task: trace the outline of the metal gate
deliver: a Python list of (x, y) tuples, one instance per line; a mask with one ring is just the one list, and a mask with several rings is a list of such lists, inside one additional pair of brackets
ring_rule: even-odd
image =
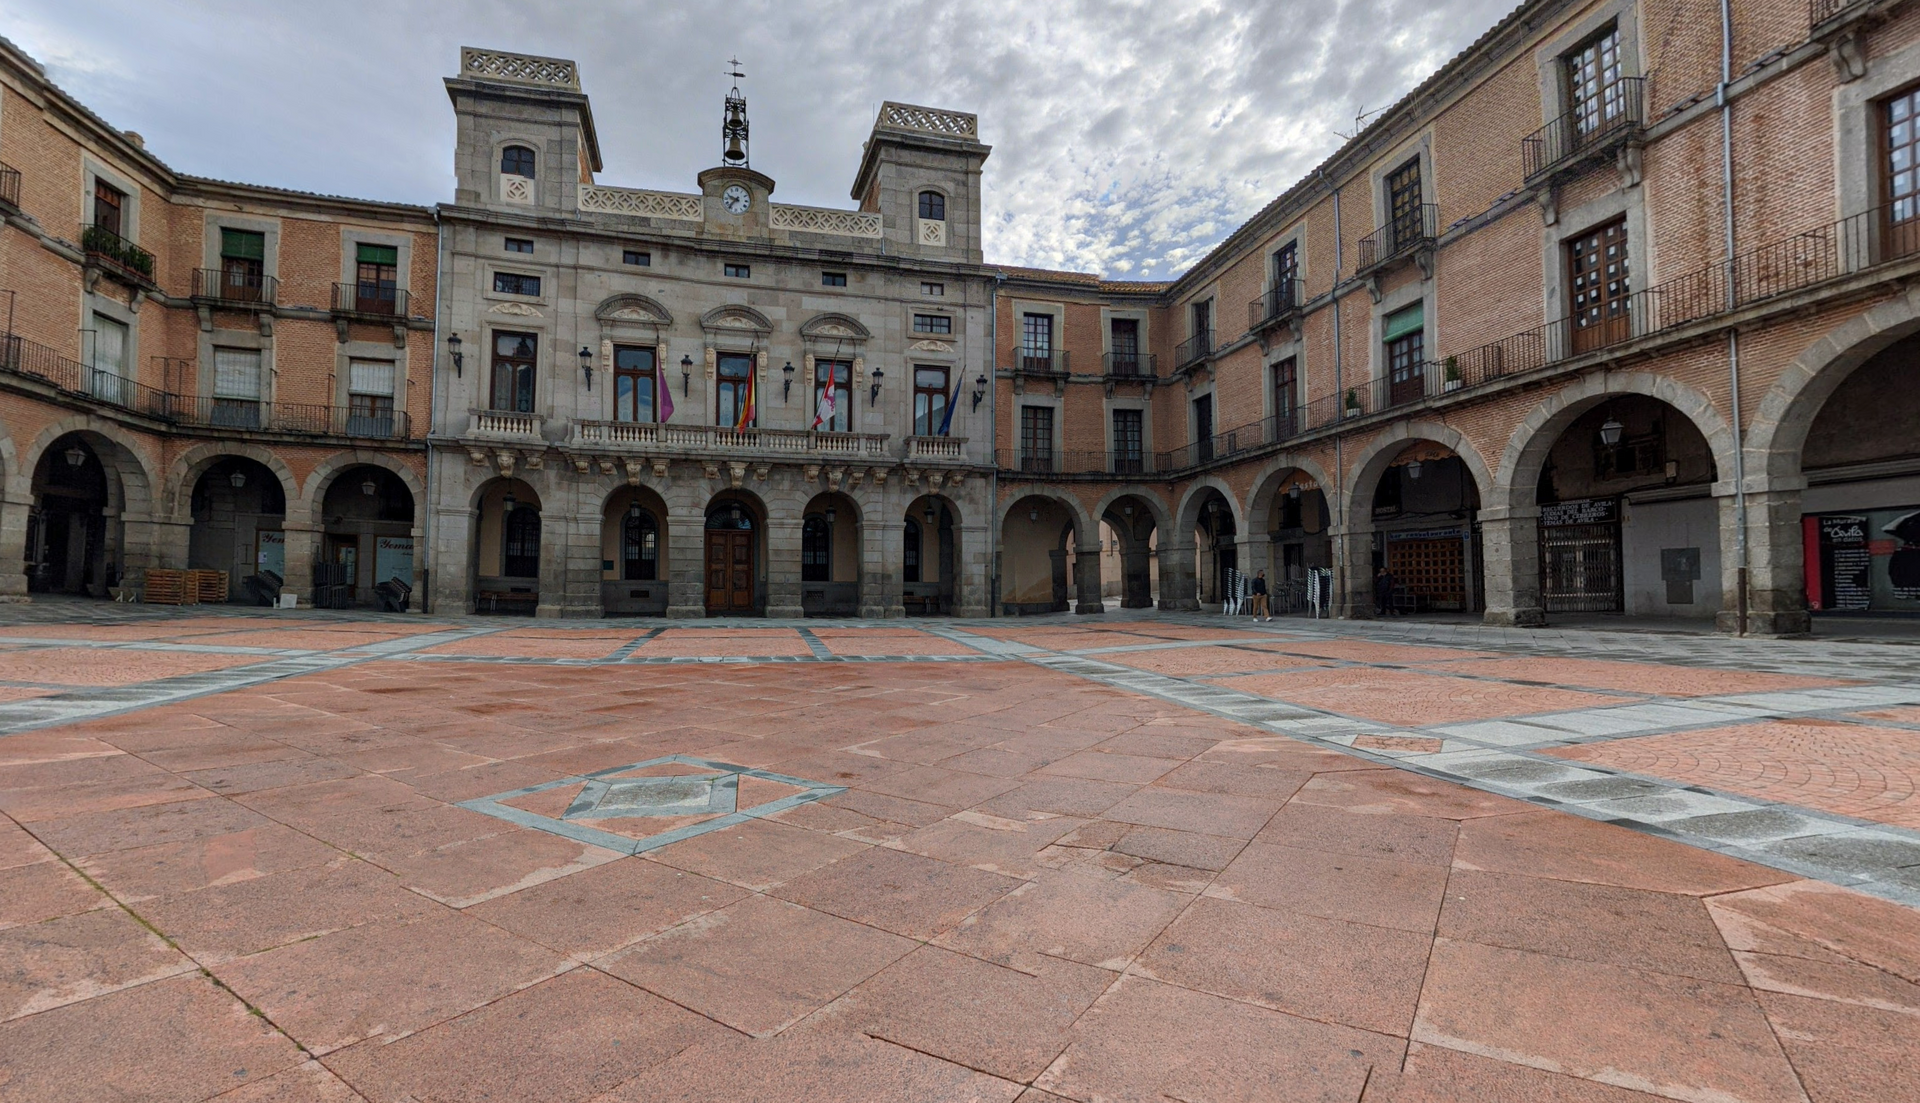
[(1550, 612), (1619, 612), (1623, 610), (1623, 583), (1621, 567), (1620, 528), (1616, 523), (1548, 526), (1540, 527), (1541, 579), (1545, 609)]

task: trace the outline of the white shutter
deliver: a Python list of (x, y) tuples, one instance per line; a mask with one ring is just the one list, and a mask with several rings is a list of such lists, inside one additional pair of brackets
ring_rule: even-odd
[(349, 366), (349, 394), (392, 397), (395, 392), (395, 364), (389, 361), (352, 360)]
[(215, 366), (214, 397), (258, 401), (261, 397), (261, 353), (255, 350), (216, 348), (214, 352)]
[(97, 313), (94, 317), (95, 326), (94, 359), (93, 368), (118, 375), (124, 375), (128, 329), (127, 325)]

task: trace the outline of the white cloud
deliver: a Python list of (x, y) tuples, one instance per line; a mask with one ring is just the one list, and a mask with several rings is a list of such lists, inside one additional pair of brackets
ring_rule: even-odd
[(978, 112), (993, 155), (986, 168), (987, 256), (993, 261), (1151, 279), (1178, 273), (1333, 150), (1359, 109), (1385, 107), (1485, 30), (1511, 0), (1271, 0), (1238, 5), (1160, 0), (907, 0), (878, 6), (820, 2), (529, 4), (492, 0), (281, 3), (205, 0), (157, 5), (127, 0), (0, 0), (6, 35), (44, 63), (55, 80), (116, 125), (142, 132), (154, 152), (183, 172), (317, 191), (428, 204), (450, 197), (452, 117), (439, 80), (454, 72), (462, 43), (574, 58), (593, 101), (610, 184), (691, 190), (695, 173), (717, 161), (725, 59), (736, 52), (747, 70), (755, 167), (776, 178), (782, 200), (843, 207), (873, 110), (886, 98)]

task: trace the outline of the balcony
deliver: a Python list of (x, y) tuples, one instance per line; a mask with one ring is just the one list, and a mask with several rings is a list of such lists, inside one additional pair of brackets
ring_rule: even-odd
[(1016, 350), (1015, 361), (1015, 371), (1022, 374), (1052, 376), (1069, 374), (1067, 351), (1056, 349), (1035, 349), (1022, 347)]
[(155, 259), (153, 254), (104, 227), (88, 224), (81, 226), (80, 237), (86, 263), (97, 267), (107, 274), (142, 290), (155, 290)]
[(346, 318), (374, 321), (404, 321), (408, 314), (408, 291), (382, 283), (361, 281), (332, 284), (332, 313)]
[(1404, 258), (1432, 249), (1438, 235), (1438, 204), (1424, 203), (1414, 207), (1405, 214), (1361, 239), (1358, 244), (1356, 275), (1364, 275)]
[(1064, 476), (1117, 476), (1122, 477), (1150, 474), (1163, 469), (1155, 453), (1139, 450), (1117, 449), (1109, 451), (1073, 451), (1038, 453), (1031, 454), (1005, 450), (996, 453), (996, 464), (1000, 470), (1009, 474)]
[(534, 413), (498, 410), (472, 410), (466, 437), (539, 445), (543, 445), (542, 416)]
[[(650, 453), (680, 453), (698, 457), (720, 454), (832, 459), (887, 459), (888, 434), (875, 434), (751, 428), (737, 429), (727, 426), (611, 421), (575, 421), (570, 443), (573, 447), (630, 449)], [(922, 440), (955, 440), (964, 443), (964, 438), (914, 438)], [(514, 414), (505, 417), (537, 419), (534, 415)], [(476, 412), (476, 420), (487, 412)]]
[(18, 211), (20, 207), (21, 176), (20, 171), (0, 162), (0, 207), (13, 211)]
[(1868, 0), (1809, 0), (1809, 29), (1818, 29), (1827, 23), (1834, 20), (1851, 8), (1865, 4)]
[(410, 424), (406, 412), (397, 410), (374, 412), (321, 404), (275, 403), (253, 400), (175, 394), (166, 396), (168, 404), (167, 418), (180, 426), (247, 432), (268, 432), (378, 440), (400, 440), (410, 437)]
[(1249, 332), (1257, 334), (1270, 327), (1289, 321), (1297, 316), (1299, 307), (1299, 281), (1295, 279), (1281, 279), (1272, 288), (1249, 304)]
[(1526, 183), (1533, 185), (1562, 178), (1641, 140), (1644, 132), (1644, 78), (1623, 78), (1603, 88), (1593, 103), (1560, 116), (1521, 140)]
[(1175, 372), (1183, 371), (1205, 361), (1211, 356), (1213, 349), (1213, 335), (1211, 329), (1203, 329), (1185, 341), (1176, 346), (1174, 360)]
[(224, 269), (196, 269), (193, 273), (192, 297), (197, 304), (234, 309), (252, 309), (271, 308), (277, 301), (277, 278), (237, 268)]
[(1109, 380), (1152, 379), (1156, 377), (1156, 359), (1154, 354), (1134, 352), (1110, 352), (1103, 356), (1103, 375)]
[(968, 438), (943, 436), (915, 436), (907, 438), (905, 458), (908, 462), (927, 463), (959, 463), (967, 461), (966, 446)]

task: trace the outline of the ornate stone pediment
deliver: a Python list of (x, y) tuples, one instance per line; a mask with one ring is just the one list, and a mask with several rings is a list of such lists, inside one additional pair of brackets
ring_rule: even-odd
[(624, 323), (657, 326), (667, 326), (672, 324), (672, 317), (669, 311), (657, 301), (643, 295), (633, 294), (621, 294), (609, 298), (600, 303), (595, 311), (595, 317), (603, 323)]
[(774, 328), (772, 323), (764, 314), (750, 307), (737, 304), (731, 304), (710, 310), (701, 317), (701, 327), (709, 332), (732, 333), (749, 333), (757, 335), (771, 334)]
[(541, 317), (545, 316), (536, 308), (527, 304), (516, 302), (501, 302), (489, 308), (488, 313), (525, 317)]
[(920, 340), (913, 343), (910, 347), (910, 351), (916, 351), (949, 354), (953, 352), (953, 345), (947, 342), (928, 340)]
[(821, 340), (842, 341), (863, 341), (871, 338), (871, 333), (862, 323), (848, 315), (837, 313), (824, 313), (811, 318), (800, 327), (801, 334), (805, 337)]

